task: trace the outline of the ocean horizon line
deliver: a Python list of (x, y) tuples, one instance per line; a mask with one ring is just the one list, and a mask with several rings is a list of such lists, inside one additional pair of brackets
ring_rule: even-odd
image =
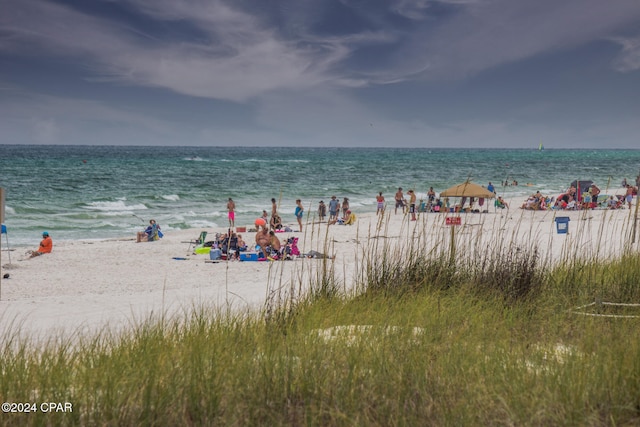
[(0, 143), (0, 147), (29, 147), (92, 148), (104, 147), (123, 148), (148, 148), (152, 147), (159, 148), (212, 149), (241, 149), (245, 148), (284, 149), (309, 150), (337, 149), (344, 150), (400, 150), (407, 151), (412, 150), (473, 151), (567, 151), (594, 152), (617, 151), (640, 151), (640, 148), (582, 148), (545, 146), (544, 150), (540, 150), (537, 145), (529, 147), (451, 147), (435, 146), (431, 147), (413, 146), (351, 146), (329, 145), (318, 147), (313, 147), (285, 145), (264, 145), (260, 144), (252, 145), (182, 145), (126, 144), (58, 144)]

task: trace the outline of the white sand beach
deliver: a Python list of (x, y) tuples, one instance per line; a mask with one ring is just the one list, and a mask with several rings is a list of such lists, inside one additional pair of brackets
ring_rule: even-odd
[[(195, 255), (188, 241), (196, 239), (203, 229), (166, 232), (160, 242), (136, 243), (134, 236), (102, 241), (54, 241), (53, 253), (27, 260), (24, 249), (2, 253), (3, 274), (10, 273), (10, 278), (1, 281), (0, 317), (4, 333), (9, 330), (46, 338), (52, 334), (88, 333), (106, 328), (120, 328), (155, 314), (180, 312), (201, 305), (238, 309), (262, 306), (271, 292), (292, 286), (306, 288), (323, 261), (303, 258), (290, 261), (244, 262), (235, 261), (211, 263), (208, 255)], [(600, 259), (638, 250), (639, 244), (630, 245), (634, 209), (560, 212), (556, 215), (570, 218), (567, 234), (558, 234), (554, 220), (556, 211), (491, 210), (487, 214), (461, 214), (461, 225), (455, 227), (458, 257), (465, 255), (465, 245), (492, 247), (491, 242), (502, 241), (524, 246), (538, 245), (543, 259), (562, 260), (563, 253), (575, 253)], [(313, 250), (335, 254), (335, 274), (347, 289), (353, 285), (354, 279), (361, 271), (363, 253), (384, 241), (391, 245), (402, 244), (422, 233), (426, 252), (436, 245), (449, 245), (451, 226), (445, 225), (445, 218), (454, 214), (420, 214), (417, 222), (409, 222), (407, 216), (388, 210), (382, 222), (373, 214), (360, 215), (355, 226), (305, 224), (305, 232), (280, 233), (281, 240), (289, 236), (299, 237), (298, 246), (303, 253)], [(254, 243), (254, 232), (241, 233), (248, 244)], [(210, 236), (225, 229), (209, 230)]]

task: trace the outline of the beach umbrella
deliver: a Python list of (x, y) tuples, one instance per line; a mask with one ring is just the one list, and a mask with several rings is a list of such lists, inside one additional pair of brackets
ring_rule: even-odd
[(456, 185), (447, 189), (440, 193), (440, 197), (466, 197), (483, 198), (490, 199), (496, 197), (494, 193), (479, 185), (471, 182), (467, 180), (466, 182)]
[[(7, 251), (9, 251), (10, 251), (8, 237), (7, 229), (5, 225), (6, 224), (1, 224), (1, 234), (4, 234), (5, 236), (6, 241), (7, 245)], [(11, 264), (10, 253), (8, 252), (9, 260), (9, 264)], [(1, 247), (1, 243), (0, 245)]]

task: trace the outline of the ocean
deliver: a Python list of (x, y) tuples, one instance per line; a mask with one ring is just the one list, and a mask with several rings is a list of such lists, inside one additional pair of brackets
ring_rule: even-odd
[[(327, 202), (331, 196), (348, 197), (354, 212), (375, 212), (375, 195), (381, 190), (391, 208), (396, 188), (415, 189), (419, 199), (432, 187), (438, 192), (468, 179), (485, 186), (492, 181), (499, 195), (517, 199), (539, 190), (544, 194), (555, 195), (565, 190), (573, 179), (593, 180), (605, 194), (622, 194), (620, 183), (624, 177), (632, 184), (640, 172), (640, 150), (437, 149), (309, 148), (239, 147), (49, 146), (0, 145), (0, 187), (5, 188), (5, 222), (10, 246), (37, 246), (43, 230), (49, 231), (54, 240), (133, 237), (136, 231), (142, 230), (151, 218), (156, 219), (166, 234), (176, 229), (208, 229), (227, 226), (226, 203), (229, 196), (236, 201), (236, 225), (252, 225), (263, 209), (270, 212), (271, 198), (277, 198), (284, 223), (294, 223), (295, 199), (300, 198), (307, 212), (315, 213), (320, 200)], [(519, 185), (501, 185), (517, 181)]]

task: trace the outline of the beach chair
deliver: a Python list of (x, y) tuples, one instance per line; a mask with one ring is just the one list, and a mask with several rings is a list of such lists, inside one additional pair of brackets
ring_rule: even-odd
[(189, 243), (189, 246), (187, 251), (188, 253), (191, 249), (193, 245), (195, 247), (194, 248), (199, 245), (203, 245), (205, 242), (206, 237), (208, 233), (207, 231), (202, 231), (197, 239), (182, 243)]

